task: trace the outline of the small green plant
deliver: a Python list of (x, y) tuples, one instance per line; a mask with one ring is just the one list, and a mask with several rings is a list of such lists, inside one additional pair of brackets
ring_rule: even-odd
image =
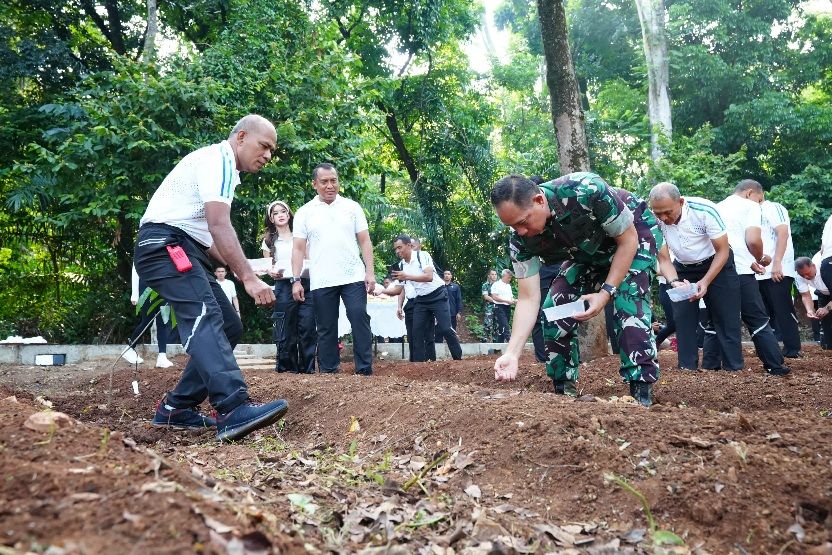
[(644, 512), (648, 521), (649, 535), (652, 542), (653, 553), (656, 555), (661, 555), (674, 552), (666, 550), (663, 546), (674, 545), (684, 545), (684, 540), (680, 537), (671, 531), (659, 528), (657, 523), (651, 512), (649, 504), (645, 496), (627, 481), (624, 477), (610, 473), (605, 473), (604, 477), (605, 481), (613, 482), (637, 498), (641, 504)]
[(108, 428), (104, 428), (100, 442), (99, 454), (102, 456), (106, 455), (108, 451), (108, 446), (110, 438), (110, 431)]

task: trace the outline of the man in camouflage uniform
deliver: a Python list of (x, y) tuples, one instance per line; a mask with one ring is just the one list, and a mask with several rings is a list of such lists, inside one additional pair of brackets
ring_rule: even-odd
[(614, 301), (614, 334), (620, 343), (621, 377), (630, 385), (630, 394), (646, 407), (652, 403), (652, 386), (658, 379), (659, 371), (655, 341), (651, 326), (650, 285), (655, 274), (657, 252), (663, 241), (657, 222), (644, 201), (624, 190), (611, 187), (597, 175), (590, 173), (573, 173), (539, 186), (523, 176), (513, 175), (496, 182), (491, 194), (491, 200), (500, 219), (514, 230), (510, 243), (511, 256), (519, 283), (519, 292), (511, 338), (506, 353), (495, 362), (495, 378), (503, 382), (516, 377), (520, 352), (537, 319), (539, 300), (539, 269), (542, 263), (564, 261), (542, 305), (546, 308), (584, 299), (588, 308), (570, 318), (544, 323), (545, 347), (548, 355), (547, 374), (553, 379), (556, 393), (575, 395), (579, 360), (577, 329), (578, 321), (585, 321), (602, 312), (607, 302)]
[(481, 292), (484, 303), (483, 338), (484, 342), (490, 343), (495, 341), (496, 329), (494, 313), (494, 303), (491, 297), (491, 287), (497, 278), (497, 274), (496, 270), (490, 269), (488, 273), (486, 282), (482, 283)]

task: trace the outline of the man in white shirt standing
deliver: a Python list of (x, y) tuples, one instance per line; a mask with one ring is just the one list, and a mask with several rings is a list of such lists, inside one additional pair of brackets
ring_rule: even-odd
[(228, 298), (232, 305), (238, 317), (240, 316), (240, 310), (235, 285), (233, 281), (226, 279), (227, 271), (224, 266), (218, 266), (214, 273), (218, 283)]
[(432, 258), (425, 250), (413, 250), (411, 237), (402, 233), (394, 241), (395, 252), (400, 259), (399, 270), (391, 273), (395, 280), (387, 289), (375, 292), (379, 294), (397, 295), (409, 284), (416, 297), (409, 302), (414, 302), (411, 344), (412, 362), (420, 362), (429, 360), (426, 343), (433, 343), (435, 331), (436, 337), (443, 337), (447, 343), (453, 360), (459, 360), (462, 356), (462, 349), (456, 333), (451, 326), (451, 321), (447, 290), (443, 280), (435, 271)]
[(771, 327), (754, 274), (753, 265), (768, 266), (771, 262), (771, 257), (764, 254), (761, 231), (762, 217), (759, 203), (763, 194), (762, 186), (754, 180), (746, 179), (739, 182), (735, 188), (734, 193), (717, 205), (726, 227), (740, 284), (741, 316), (753, 340), (757, 354), (763, 363), (766, 372), (772, 375), (784, 375), (789, 373), (790, 369), (784, 365), (784, 359)]
[[(801, 295), (802, 301), (809, 317), (820, 321), (823, 332), (823, 340), (821, 347), (826, 350), (832, 349), (832, 298), (830, 286), (832, 282), (832, 257), (822, 258), (822, 253), (818, 252), (811, 260), (807, 257), (800, 257), (795, 260), (795, 268), (798, 275), (796, 282), (797, 288)], [(810, 292), (810, 287), (814, 288), (817, 295), (818, 307), (816, 310)]]
[[(666, 182), (654, 186), (649, 195), (651, 209), (658, 220), (666, 243), (659, 252), (658, 259), (661, 273), (672, 287), (682, 287), (690, 283), (696, 283), (698, 291), (691, 299), (673, 302), (673, 316), (676, 326), (679, 368), (694, 370), (698, 369), (698, 350), (696, 332), (699, 321), (699, 300), (704, 298), (709, 308), (716, 337), (723, 355), (722, 367), (727, 370), (741, 370), (744, 364), (741, 343), (739, 279), (735, 270), (726, 227), (715, 204), (707, 199), (683, 196), (674, 184)], [(671, 251), (676, 260), (671, 262)]]
[(801, 358), (801, 343), (798, 322), (791, 293), (796, 274), (794, 267), (794, 251), (788, 211), (781, 204), (764, 199), (765, 193), (761, 204), (763, 249), (773, 260), (769, 266), (758, 265), (754, 268), (757, 273), (756, 277), (763, 301), (783, 344), (783, 355), (787, 358)]
[(375, 290), (375, 281), (373, 253), (365, 214), (359, 204), (338, 194), (340, 187), (337, 170), (331, 163), (321, 163), (312, 171), (312, 186), (318, 194), (295, 213), (293, 230), (292, 275), (291, 280), (294, 300), (301, 302), (305, 300), (301, 276), (304, 255), (309, 247), (310, 290), (315, 294), (315, 311), (318, 335), (318, 351), (320, 370), (324, 373), (338, 373), (340, 366), (337, 329), (338, 325), (339, 299), (343, 300), (352, 329), (355, 367), (356, 374), (369, 376), (372, 372), (372, 336), (367, 308), (367, 295)]
[[(199, 149), (185, 156), (166, 177), (154, 194), (141, 221), (135, 249), (135, 266), (139, 277), (169, 303), (174, 310), (181, 341), (190, 359), (179, 382), (159, 403), (153, 425), (186, 428), (217, 427), (217, 440), (237, 440), (253, 431), (276, 422), (289, 409), (286, 400), (278, 400), (262, 405), (251, 402), (243, 376), (232, 351), (242, 335), (242, 324), (212, 273), (215, 262), (230, 266), (259, 306), (274, 304), (273, 289), (255, 275), (244, 255), (230, 220), (230, 210), (240, 172), (256, 173), (269, 161), (276, 146), (275, 126), (261, 116), (247, 115), (237, 123), (226, 141)], [(217, 420), (201, 414), (196, 408), (207, 398), (217, 412)]]
[(510, 324), (511, 306), (517, 303), (513, 296), (513, 292), (510, 284), (513, 277), (512, 271), (508, 269), (504, 269), (499, 280), (492, 285), (491, 292), (491, 296), (495, 303), (494, 312), (496, 322), (498, 338), (500, 342), (508, 342), (510, 338), (511, 334)]

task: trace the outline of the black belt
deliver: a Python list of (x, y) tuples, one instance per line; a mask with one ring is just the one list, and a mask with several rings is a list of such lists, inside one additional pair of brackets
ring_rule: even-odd
[(690, 268), (708, 265), (714, 260), (715, 254), (701, 261), (692, 263), (683, 263), (677, 260), (676, 259), (675, 263), (681, 266), (686, 268)]

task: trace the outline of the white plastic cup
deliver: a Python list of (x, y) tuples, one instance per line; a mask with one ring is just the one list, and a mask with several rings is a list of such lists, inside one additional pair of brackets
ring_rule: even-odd
[(686, 287), (671, 287), (667, 289), (668, 297), (674, 302), (680, 302), (689, 299), (698, 293), (698, 289), (697, 285), (695, 282)]
[(586, 309), (586, 302), (580, 299), (572, 302), (543, 309), (544, 314), (549, 322), (572, 317), (574, 314), (584, 312)]

